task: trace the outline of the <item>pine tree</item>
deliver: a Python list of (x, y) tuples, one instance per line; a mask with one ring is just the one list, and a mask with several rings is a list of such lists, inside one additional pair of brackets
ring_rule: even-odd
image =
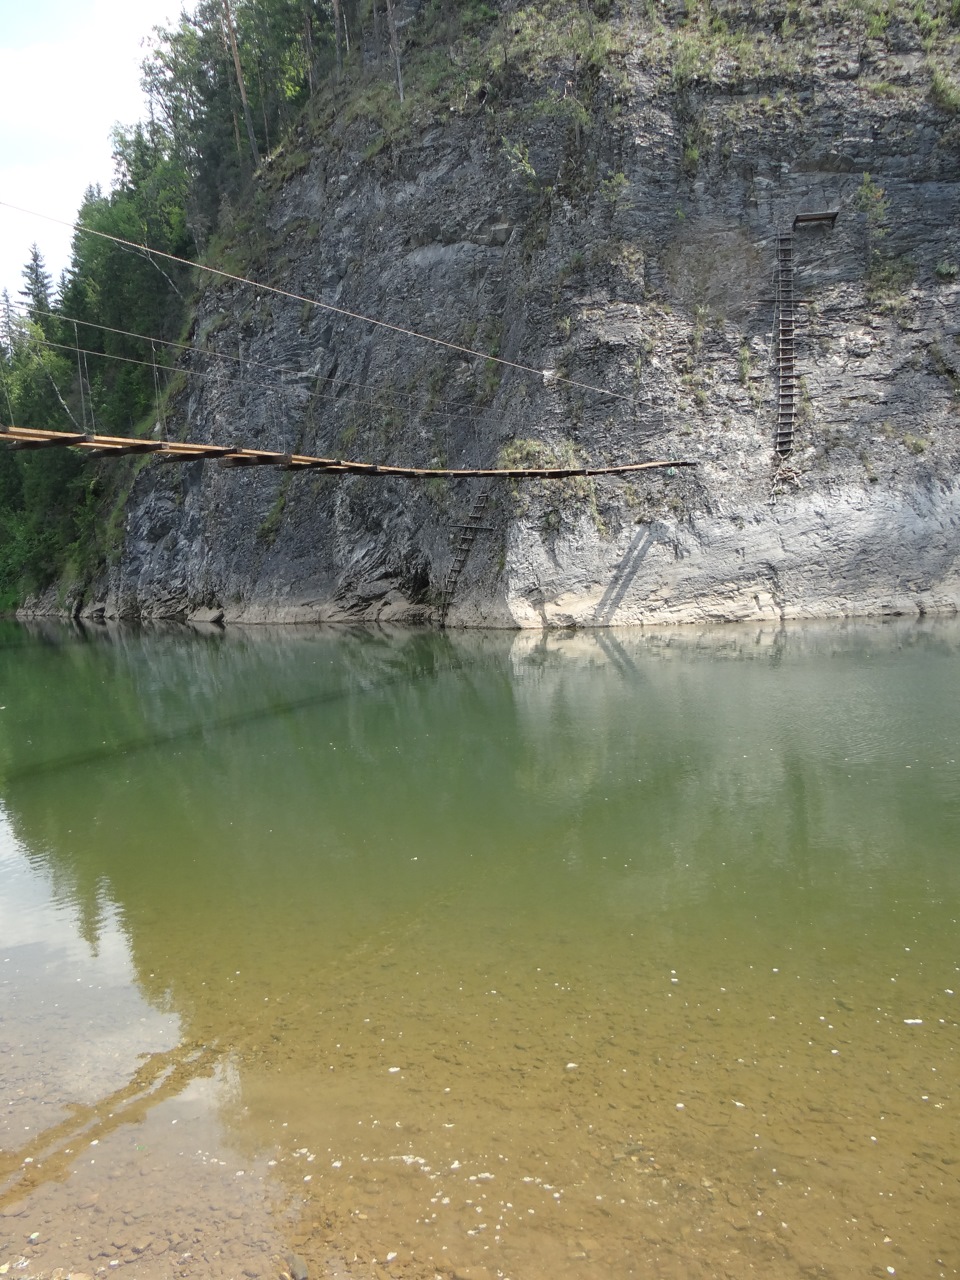
[(43, 258), (36, 243), (30, 249), (30, 258), (23, 270), (22, 275), (26, 288), (19, 290), (19, 296), (25, 300), (29, 319), (40, 324), (43, 329), (51, 311), (51, 278), (45, 267)]

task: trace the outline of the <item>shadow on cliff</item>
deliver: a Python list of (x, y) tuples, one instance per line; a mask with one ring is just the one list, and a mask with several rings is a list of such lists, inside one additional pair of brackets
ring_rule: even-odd
[(658, 526), (652, 525), (638, 531), (631, 541), (598, 605), (595, 614), (595, 622), (599, 625), (609, 625), (640, 570), (643, 563), (652, 547), (659, 541)]

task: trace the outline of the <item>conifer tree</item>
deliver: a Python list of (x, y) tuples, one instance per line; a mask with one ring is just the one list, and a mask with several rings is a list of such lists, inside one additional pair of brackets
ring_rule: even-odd
[(33, 321), (41, 324), (42, 329), (48, 320), (51, 307), (51, 280), (38, 247), (35, 243), (30, 249), (30, 257), (22, 272), (25, 287), (19, 291), (19, 296), (25, 300), (28, 317)]

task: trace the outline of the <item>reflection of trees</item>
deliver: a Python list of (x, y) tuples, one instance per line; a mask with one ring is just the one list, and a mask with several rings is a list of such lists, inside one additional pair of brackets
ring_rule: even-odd
[[(306, 942), (374, 931), (413, 890), (382, 865), (384, 847), (395, 843), (402, 854), (435, 844), (438, 820), (453, 821), (450, 778), (463, 768), (465, 744), (454, 728), (450, 745), (437, 736), (435, 689), (451, 671), (474, 712), (504, 680), (471, 675), (476, 652), (489, 647), (483, 640), (454, 649), (442, 636), (361, 632), (351, 637), (312, 628), (303, 635), (265, 630), (202, 641), (176, 630), (149, 637), (120, 630), (109, 643), (61, 645), (54, 668), (44, 649), (20, 674), (16, 723), (30, 726), (29, 735), (8, 737), (6, 796), (12, 823), (30, 858), (50, 874), (57, 899), (75, 902), (82, 918), (94, 923), (102, 910), (104, 886), (118, 906), (144, 987), (155, 1001), (187, 1006), (210, 995), (199, 988), (209, 956), (222, 957), (224, 977), (261, 968), (264, 955), (274, 975), (285, 956), (296, 971)], [(501, 746), (480, 734), (470, 744), (471, 762), (482, 778)], [(472, 827), (482, 832), (476, 803), (466, 796)], [(355, 921), (343, 922), (344, 902), (356, 904)]]

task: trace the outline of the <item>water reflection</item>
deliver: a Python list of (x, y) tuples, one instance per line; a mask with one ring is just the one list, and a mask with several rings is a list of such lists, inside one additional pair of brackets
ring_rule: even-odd
[[(94, 1172), (71, 1164), (73, 1133), (112, 1119), (114, 1169), (140, 1169), (126, 1132), (138, 1127), (164, 1153), (146, 1182), (164, 1205), (188, 1158), (197, 1177), (257, 1176), (294, 1218), (262, 1224), (236, 1189), (203, 1192), (235, 1256), (255, 1271), (286, 1240), (330, 1268), (397, 1254), (411, 1277), (455, 1265), (530, 1276), (585, 1275), (629, 1261), (689, 1275), (755, 1266), (772, 1276), (799, 1276), (827, 1239), (838, 1274), (862, 1274), (894, 1223), (907, 1250), (907, 1218), (892, 1208), (877, 1244), (875, 1202), (902, 1179), (908, 1148), (928, 1171), (907, 1254), (919, 1266), (953, 1228), (945, 1210), (957, 1179), (935, 1154), (953, 1120), (945, 1082), (958, 1042), (953, 1011), (958, 787), (953, 687), (960, 629), (947, 623), (530, 636), (322, 631), (45, 630), (37, 643), (9, 630), (0, 639), (0, 787), (9, 825), (0, 873), (3, 899), (4, 1024), (18, 1028), (3, 1083), (31, 1076), (88, 1025), (90, 1050), (109, 1072), (43, 1071), (45, 1094), (32, 1099), (80, 1201)], [(143, 1276), (185, 1240), (198, 1247), (212, 1234), (182, 1205), (183, 1238), (129, 1256)], [(189, 1151), (160, 1136), (159, 1117), (191, 1126)], [(868, 1226), (853, 1231), (831, 1198), (839, 1193)], [(95, 1105), (58, 1141), (66, 1107)], [(3, 1136), (20, 1172), (28, 1140)], [(233, 1212), (257, 1223), (252, 1235), (228, 1229)]]

